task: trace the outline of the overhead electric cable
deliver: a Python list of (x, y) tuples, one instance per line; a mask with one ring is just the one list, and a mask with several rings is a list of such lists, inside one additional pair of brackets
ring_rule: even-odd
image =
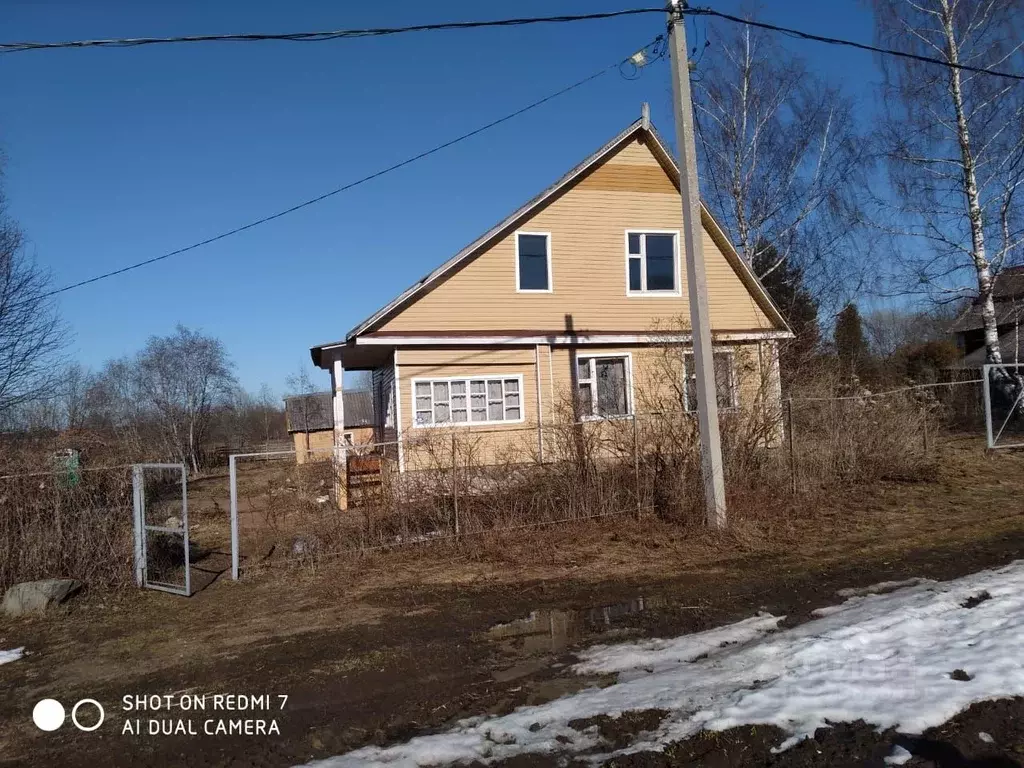
[[(288, 215), (392, 172), (468, 139), (519, 116), (580, 87), (635, 59), (637, 52), (629, 57), (601, 69), (573, 83), (510, 113), (415, 155), (334, 189), (271, 214), (194, 243), (148, 259), (49, 291), (42, 296), (48, 297), (128, 272), (191, 251)], [(663, 36), (659, 35), (650, 43), (639, 50), (651, 52), (645, 66), (662, 57), (664, 53)]]
[(1005, 71), (946, 61), (942, 59), (881, 47), (844, 39), (817, 35), (790, 28), (740, 17), (705, 7), (688, 7), (684, 14), (716, 17), (732, 22), (781, 33), (801, 39), (854, 48), (861, 50), (933, 64), (975, 73), (1000, 77), (1020, 81), (1024, 80), (1024, 75)]
[(0, 43), (0, 53), (13, 53), (37, 50), (74, 49), (87, 48), (120, 48), (162, 44), (217, 42), (319, 42), (345, 39), (388, 36), (414, 32), (473, 29), (598, 20), (653, 13), (665, 13), (665, 8), (641, 8), (583, 14), (471, 21), (433, 23), (401, 27), (354, 29), (289, 33), (263, 33), (221, 34), (79, 40), (48, 42), (29, 41), (25, 42)]

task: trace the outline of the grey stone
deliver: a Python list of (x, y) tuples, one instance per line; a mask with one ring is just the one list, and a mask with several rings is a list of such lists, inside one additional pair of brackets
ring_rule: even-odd
[(82, 582), (72, 579), (46, 579), (37, 581), (20, 583), (8, 588), (3, 600), (2, 609), (9, 618), (28, 614), (42, 615), (50, 608), (62, 603), (79, 592), (84, 586)]

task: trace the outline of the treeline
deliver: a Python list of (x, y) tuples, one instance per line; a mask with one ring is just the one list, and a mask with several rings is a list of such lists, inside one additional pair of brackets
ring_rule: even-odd
[(800, 267), (790, 260), (777, 261), (777, 251), (771, 245), (760, 245), (754, 266), (775, 265), (761, 280), (795, 333), (795, 338), (783, 342), (780, 349), (780, 365), (786, 392), (805, 390), (809, 382), (830, 384), (834, 394), (846, 394), (858, 388), (879, 389), (947, 380), (959, 354), (950, 334), (950, 327), (964, 302), (918, 308), (912, 307), (877, 309), (863, 313), (855, 302), (847, 302), (823, 328), (823, 312)]
[(282, 401), (265, 385), (255, 394), (247, 392), (238, 384), (229, 355), (219, 339), (179, 325), (172, 335), (151, 337), (140, 352), (106, 362), (99, 371), (89, 371), (76, 362), (65, 367), (52, 379), (51, 392), (3, 411), (3, 427), (9, 438), (62, 434), (70, 444), (99, 446), (125, 460), (174, 459), (196, 470), (211, 462), (215, 446), (253, 446), (288, 437)]

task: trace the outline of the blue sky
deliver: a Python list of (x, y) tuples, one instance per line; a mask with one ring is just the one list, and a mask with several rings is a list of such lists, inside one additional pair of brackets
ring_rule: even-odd
[[(10, 211), (27, 233), (33, 255), (63, 285), (192, 243), (356, 179), (505, 114), (630, 54), (664, 29), (663, 18), (653, 15), (604, 21), (306, 44), (272, 43), (179, 45), (129, 49), (32, 52), (0, 56), (0, 147), (8, 157), (4, 184)], [(287, 375), (308, 364), (309, 346), (343, 337), (349, 328), (458, 250), (636, 118), (643, 100), (651, 103), (653, 121), (672, 135), (668, 68), (661, 62), (632, 82), (611, 74), (465, 143), (280, 220), (179, 257), (60, 295), (60, 309), (74, 333), (69, 352), (90, 368), (140, 347), (150, 335), (169, 333), (179, 321), (223, 339), (243, 385), (254, 390), (264, 381), (280, 393)], [(525, 1), (503, 6), (467, 2), (200, 2), (152, 3), (7, 0), (0, 7), (0, 38), (7, 41), (329, 29), (593, 11), (646, 5), (612, 0)], [(871, 14), (859, 0), (778, 0), (764, 8), (760, 18), (814, 32), (871, 41)], [(785, 44), (861, 98), (867, 114), (876, 67), (868, 53), (786, 39)], [(741, 4), (734, 0), (713, 0), (712, 7), (735, 13)]]

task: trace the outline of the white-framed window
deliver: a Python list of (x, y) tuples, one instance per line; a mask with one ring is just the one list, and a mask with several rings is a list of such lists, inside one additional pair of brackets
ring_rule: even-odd
[[(713, 355), (717, 402), (719, 409), (734, 409), (738, 407), (738, 396), (733, 351), (716, 351)], [(689, 412), (697, 410), (696, 373), (693, 352), (686, 352), (683, 357), (684, 379), (684, 409)]]
[(345, 446), (350, 447), (354, 447), (354, 438), (352, 432), (343, 432), (343, 441)]
[(670, 230), (626, 230), (626, 279), (627, 295), (654, 295), (677, 296), (681, 294), (678, 251), (678, 232)]
[(583, 418), (611, 418), (629, 415), (632, 411), (631, 407), (632, 373), (631, 357), (628, 353), (608, 355), (576, 355), (576, 385), (580, 413)]
[(465, 424), (493, 424), (523, 421), (522, 387), (523, 375), (516, 375), (462, 377), (435, 379), (414, 379), (412, 383), (413, 413), (413, 423), (415, 427), (446, 426)]
[(551, 233), (519, 231), (515, 235), (516, 251), (516, 292), (552, 292), (551, 255)]

